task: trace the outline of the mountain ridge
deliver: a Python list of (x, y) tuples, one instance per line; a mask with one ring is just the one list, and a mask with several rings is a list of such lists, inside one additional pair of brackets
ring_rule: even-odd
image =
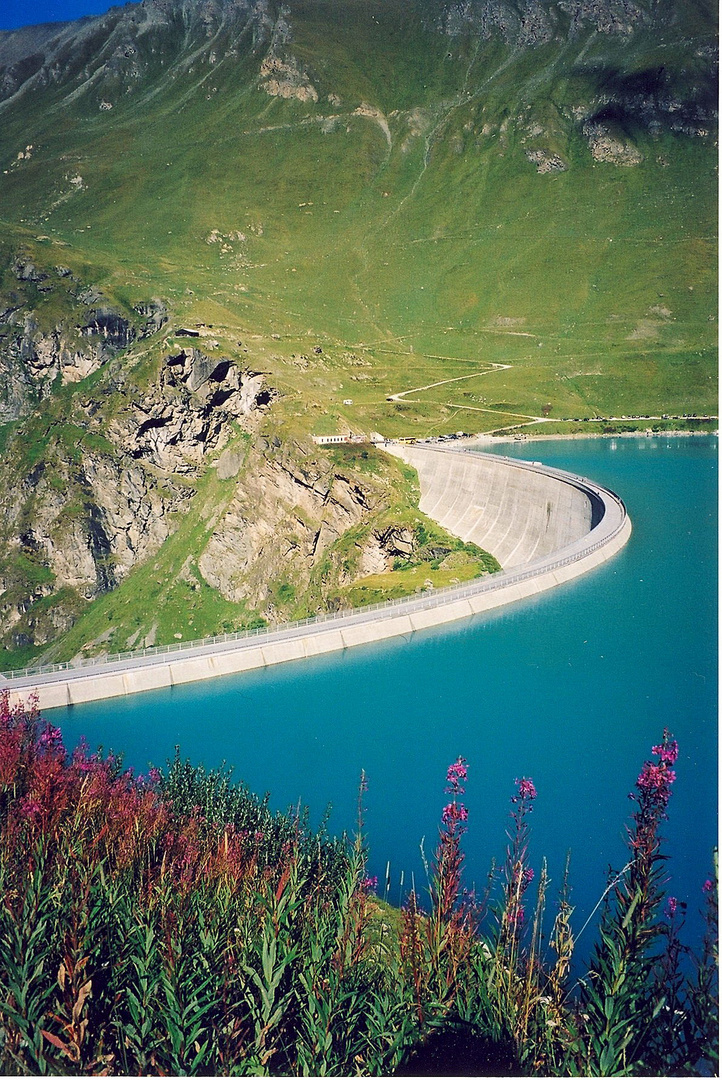
[[(621, 0), (496, 0), (460, 4), (245, 0), (144, 0), (80, 22), (0, 33), (0, 412), (7, 514), (0, 542), (0, 632), (9, 666), (48, 649), (57, 658), (241, 627), (260, 619), (293, 618), (350, 603), (366, 576), (374, 581), (372, 600), (489, 568), (478, 551), (460, 551), (416, 512), (414, 479), (372, 449), (327, 452), (310, 437), (342, 431), (418, 436), (465, 431), (600, 431), (631, 427), (711, 427), (716, 406), (716, 22), (712, 5)], [(246, 411), (234, 406), (253, 384), (263, 400)], [(213, 393), (191, 372), (217, 371)], [(403, 537), (399, 550), (380, 537)]]

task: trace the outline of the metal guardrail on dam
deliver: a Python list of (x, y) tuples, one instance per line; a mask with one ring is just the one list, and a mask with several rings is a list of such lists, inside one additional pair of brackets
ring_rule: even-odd
[[(235, 632), (189, 642), (181, 642), (120, 653), (100, 658), (84, 658), (57, 664), (32, 666), (3, 673), (0, 683), (4, 689), (20, 690), (27, 687), (149, 666), (169, 660), (184, 660), (214, 652), (224, 652), (316, 634), (328, 629), (352, 626), (446, 606), (460, 600), (509, 588), (545, 574), (550, 574), (589, 557), (615, 540), (628, 524), (627, 511), (622, 499), (613, 492), (587, 479), (545, 465), (494, 455), (495, 459), (507, 462), (510, 466), (548, 475), (578, 488), (605, 507), (602, 517), (586, 536), (562, 548), (553, 556), (535, 560), (522, 569), (498, 573), (461, 585), (453, 585), (412, 597), (387, 601), (345, 611), (320, 615), (279, 625)], [(442, 448), (428, 448), (431, 452), (460, 455), (470, 451)]]

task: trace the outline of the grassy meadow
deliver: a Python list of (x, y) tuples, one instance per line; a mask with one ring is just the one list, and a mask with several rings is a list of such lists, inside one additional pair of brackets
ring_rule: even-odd
[[(154, 384), (163, 357), (189, 343), (176, 330), (199, 329), (198, 347), (262, 373), (279, 394), (267, 425), (284, 441), (307, 447), (310, 434), (378, 431), (389, 437), (426, 437), (450, 433), (567, 433), (717, 428), (716, 154), (713, 131), (694, 118), (711, 102), (706, 54), (716, 30), (711, 5), (680, 5), (687, 36), (682, 41), (674, 13), (647, 15), (622, 38), (583, 22), (573, 34), (558, 11), (558, 34), (531, 47), (514, 46), (497, 33), (440, 33), (437, 14), (427, 3), (298, 1), (291, 4), (285, 60), (314, 91), (317, 99), (274, 96), (261, 76), (263, 52), (250, 22), (224, 22), (207, 35), (175, 19), (128, 42), (122, 8), (84, 32), (61, 77), (0, 103), (0, 298), (11, 311), (18, 288), (12, 267), (19, 255), (43, 268), (65, 267), (122, 313), (158, 297), (169, 309), (168, 325), (115, 360), (141, 392)], [(186, 552), (204, 541), (204, 506), (230, 498), (230, 488), (210, 475), (199, 483), (192, 521), (181, 521), (152, 565), (136, 568), (117, 596), (94, 600), (92, 617), (72, 630), (74, 646), (97, 640), (123, 607), (144, 612), (140, 627), (123, 618), (118, 640), (147, 637), (150, 614), (160, 602), (157, 637), (196, 636), (244, 625), (258, 616), (178, 577)], [(54, 454), (81, 456), (103, 430), (87, 430), (83, 401), (97, 399), (106, 423), (116, 410), (111, 365), (73, 385), (58, 387), (25, 419), (0, 430), (13, 483)], [(41, 329), (77, 325), (78, 303), (71, 287), (24, 285), (24, 294)], [(601, 117), (624, 154), (595, 156), (585, 123)], [(7, 665), (38, 652), (22, 642), (8, 652)], [(368, 581), (362, 593), (379, 596), (378, 583)]]
[[(716, 158), (708, 137), (627, 128), (643, 160), (633, 167), (595, 160), (570, 115), (598, 95), (617, 60), (592, 32), (576, 44), (517, 51), (428, 32), (418, 10), (356, 3), (330, 13), (323, 3), (294, 7), (294, 57), (311, 71), (320, 95), (317, 104), (271, 97), (258, 85), (257, 61), (241, 34), (213, 63), (147, 56), (148, 75), (132, 93), (81, 87), (70, 103), (62, 86), (4, 112), (2, 217), (16, 244), (40, 245), (39, 254), (76, 266), (128, 304), (158, 294), (169, 301), (177, 323), (211, 323), (224, 349), (243, 339), (249, 358), (265, 364), (303, 410), (311, 396), (335, 422), (411, 434), (508, 426), (517, 412), (533, 418), (549, 403), (553, 419), (716, 412)], [(478, 386), (458, 384), (412, 397), (415, 408), (387, 409), (386, 396), (492, 362), (511, 365)], [(669, 56), (670, 43), (637, 35), (624, 58), (628, 72)], [(332, 365), (319, 379), (292, 364), (316, 342), (328, 348)], [(539, 175), (525, 152), (541, 144), (562, 154), (567, 169)], [(31, 160), (12, 161), (20, 144), (34, 146)], [(368, 60), (360, 69), (357, 44), (362, 34)], [(306, 412), (304, 426), (316, 429), (317, 417)], [(105, 95), (114, 107), (99, 111)]]

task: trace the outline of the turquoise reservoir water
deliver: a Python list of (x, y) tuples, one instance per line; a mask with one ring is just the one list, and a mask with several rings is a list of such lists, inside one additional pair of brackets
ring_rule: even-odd
[(483, 885), (492, 856), (502, 861), (514, 777), (532, 776), (538, 791), (533, 817), (532, 852), (536, 867), (546, 854), (556, 890), (567, 849), (571, 849), (572, 898), (579, 927), (604, 889), (607, 866), (625, 863), (624, 826), (632, 807), (628, 799), (642, 762), (667, 725), (680, 742), (680, 758), (667, 827), (671, 894), (689, 902), (692, 931), (716, 838), (717, 786), (716, 496), (717, 440), (710, 437), (652, 438), (547, 442), (499, 448), (500, 452), (536, 459), (588, 476), (613, 488), (625, 499), (635, 528), (629, 544), (611, 562), (577, 581), (497, 613), (375, 646), (209, 682), (52, 712), (70, 745), (81, 736), (121, 752), (136, 769), (168, 758), (179, 743), (184, 755), (213, 767), (225, 759), (254, 791), (270, 791), (274, 806), (307, 803), (316, 822), (331, 802), (331, 831), (354, 827), (358, 777), (363, 767), (368, 777), (366, 828), (371, 851), (370, 870), (383, 882), (387, 860), (391, 862), (390, 900), (398, 902), (400, 872), (425, 884), (419, 843), (433, 851), (447, 765), (460, 754), (469, 759), (467, 881)]

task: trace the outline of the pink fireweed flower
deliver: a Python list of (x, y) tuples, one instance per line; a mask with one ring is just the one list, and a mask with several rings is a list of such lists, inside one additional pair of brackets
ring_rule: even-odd
[(42, 809), (40, 804), (36, 799), (30, 798), (24, 798), (20, 805), (20, 811), (22, 816), (31, 819), (37, 818), (40, 814)]
[(706, 894), (712, 893), (715, 889), (715, 883), (710, 879), (706, 879), (702, 887), (702, 891)]
[(73, 751), (71, 759), (74, 767), (81, 773), (88, 773), (94, 771), (96, 766), (105, 767), (105, 763), (101, 764), (98, 753), (90, 755), (85, 737), (81, 737), (80, 741)]
[(650, 762), (645, 762), (642, 770), (637, 780), (637, 786), (645, 790), (653, 791), (664, 788), (670, 782), (675, 778), (675, 773), (668, 769), (662, 764), (658, 765)]
[(653, 796), (666, 806), (671, 794), (671, 786), (676, 778), (676, 773), (663, 762), (659, 765), (651, 762), (645, 762), (636, 782), (636, 786), (642, 793)]
[(523, 879), (523, 886), (526, 888), (534, 879), (534, 871), (532, 867), (528, 867), (524, 870)]
[(447, 786), (445, 790), (447, 793), (458, 794), (464, 794), (464, 788), (460, 785), (467, 780), (467, 762), (463, 757), (459, 757), (456, 762), (450, 765), (447, 771)]
[(442, 819), (443, 823), (448, 825), (466, 821), (468, 818), (468, 809), (461, 803), (452, 802), (444, 807), (442, 813)]
[(37, 749), (40, 755), (45, 758), (52, 758), (59, 757), (64, 759), (66, 755), (65, 749), (62, 743), (62, 737), (60, 729), (47, 724), (40, 733), (37, 739)]
[(361, 883), (361, 887), (364, 891), (368, 892), (375, 891), (377, 887), (378, 883), (378, 877), (374, 875), (375, 876), (369, 876), (363, 879)]
[(48, 746), (57, 745), (61, 740), (61, 733), (60, 729), (48, 724), (44, 730), (41, 733), (38, 739), (38, 744), (41, 746)]
[(652, 753), (658, 755), (663, 763), (669, 765), (674, 764), (678, 756), (678, 744), (676, 740), (673, 740), (668, 743), (665, 743), (652, 747)]
[(676, 898), (672, 896), (668, 897), (664, 913), (666, 918), (672, 920), (677, 910), (678, 902)]
[(516, 802), (520, 799), (534, 800), (537, 796), (537, 791), (531, 778), (524, 777), (520, 779), (514, 779), (517, 786), (518, 795), (512, 798), (512, 802)]

